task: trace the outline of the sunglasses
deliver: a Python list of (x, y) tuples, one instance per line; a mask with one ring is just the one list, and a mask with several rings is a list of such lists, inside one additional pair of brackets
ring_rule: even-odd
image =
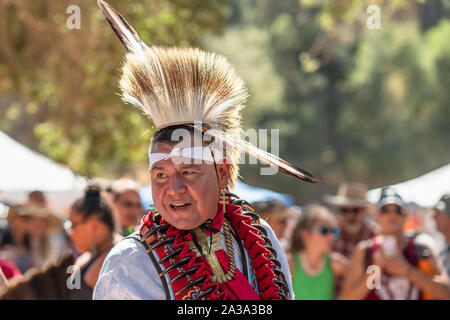
[(340, 228), (338, 227), (332, 227), (324, 226), (318, 225), (320, 226), (315, 226), (311, 228), (311, 230), (318, 231), (321, 235), (325, 236), (332, 232), (334, 239), (338, 239), (340, 232)]
[(362, 208), (341, 208), (340, 211), (341, 213), (346, 214), (348, 213), (357, 214), (362, 211)]
[(397, 206), (396, 206), (394, 210), (392, 210), (386, 207), (383, 207), (380, 209), (380, 213), (383, 214), (389, 213), (391, 212), (396, 213), (396, 214), (401, 216), (402, 214), (403, 216), (403, 211), (401, 207)]

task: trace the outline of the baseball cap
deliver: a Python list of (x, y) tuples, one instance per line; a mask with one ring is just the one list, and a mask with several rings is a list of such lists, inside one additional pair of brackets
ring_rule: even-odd
[(386, 205), (393, 204), (403, 208), (405, 207), (405, 203), (402, 198), (398, 193), (396, 193), (394, 189), (390, 187), (386, 187), (382, 188), (380, 197), (377, 203), (377, 207), (380, 208)]
[(450, 194), (446, 194), (442, 196), (434, 208), (440, 211), (445, 213), (450, 216)]

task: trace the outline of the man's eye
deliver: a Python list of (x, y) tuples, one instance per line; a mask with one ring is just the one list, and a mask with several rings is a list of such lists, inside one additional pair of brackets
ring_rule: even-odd
[(168, 176), (164, 173), (157, 173), (156, 177), (157, 175), (157, 178), (164, 178)]
[(188, 170), (183, 171), (183, 174), (186, 175), (191, 175), (196, 173), (196, 172)]

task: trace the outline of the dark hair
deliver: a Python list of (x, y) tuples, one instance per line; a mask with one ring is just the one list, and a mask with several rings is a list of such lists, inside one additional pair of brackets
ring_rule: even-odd
[(28, 200), (34, 202), (39, 205), (45, 206), (46, 202), (46, 199), (42, 191), (37, 191), (37, 190), (29, 193), (28, 198)]
[(316, 204), (312, 204), (303, 208), (301, 215), (293, 232), (291, 245), (290, 247), (292, 252), (300, 251), (306, 248), (302, 238), (301, 233), (304, 230), (309, 230), (320, 220), (336, 220), (335, 216), (325, 207), (321, 205)]
[[(152, 138), (151, 143), (151, 144), (153, 148), (154, 144), (160, 142), (170, 144), (174, 144), (178, 143), (182, 141), (183, 137), (182, 138), (181, 136), (179, 141), (175, 140), (172, 140), (174, 132), (180, 129), (185, 130), (192, 135), (196, 130), (198, 131), (197, 127), (193, 125), (185, 124), (179, 124), (181, 125), (176, 125), (170, 126), (163, 128), (155, 133)], [(214, 137), (211, 137), (211, 140), (205, 140), (209, 143), (214, 141)], [(204, 132), (199, 132), (199, 135), (200, 133), (203, 140), (203, 138)]]
[(111, 231), (115, 231), (115, 225), (114, 218), (112, 210), (105, 200), (100, 196), (101, 189), (99, 186), (94, 184), (89, 186), (85, 191), (85, 196), (79, 199), (73, 204), (71, 209), (77, 212), (83, 216), (83, 221), (93, 216), (97, 217), (100, 221), (104, 223)]

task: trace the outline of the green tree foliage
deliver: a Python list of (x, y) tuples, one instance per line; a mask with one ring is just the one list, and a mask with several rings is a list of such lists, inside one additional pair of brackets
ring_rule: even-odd
[[(381, 29), (370, 30), (366, 27), (368, 2), (363, 0), (342, 1), (330, 0), (145, 0), (129, 2), (109, 0), (131, 22), (146, 42), (170, 45), (198, 45), (223, 54), (233, 63), (248, 85), (251, 96), (244, 114), (245, 128), (280, 128), (280, 156), (318, 175), (323, 183), (313, 186), (280, 174), (272, 177), (261, 176), (257, 166), (244, 166), (242, 172), (245, 181), (295, 195), (300, 203), (319, 198), (325, 192), (333, 192), (341, 180), (365, 181), (372, 187), (394, 183), (411, 178), (449, 162), (450, 102), (450, 2), (443, 0), (376, 0), (369, 3), (380, 7)], [(31, 146), (39, 146), (40, 150), (82, 174), (90, 175), (123, 172), (133, 163), (145, 162), (151, 129), (150, 122), (121, 102), (117, 85), (123, 49), (93, 1), (48, 1), (4, 0), (0, 5), (0, 127)], [(81, 7), (81, 30), (69, 30), (66, 26), (66, 7), (75, 3)], [(35, 133), (37, 140), (29, 139)]]
[[(67, 165), (80, 174), (91, 176), (97, 174), (120, 174), (128, 168), (128, 164), (145, 161), (152, 123), (137, 112), (130, 112), (130, 106), (126, 106), (121, 102), (117, 85), (120, 63), (125, 52), (94, 0), (67, 1), (25, 0), (0, 1), (0, 128), (26, 144), (35, 147), (52, 158)], [(146, 43), (156, 43), (162, 45), (198, 45), (201, 37), (207, 32), (217, 32), (223, 28), (226, 11), (225, 0), (168, 0), (118, 1), (110, 0), (111, 4), (133, 25)], [(72, 12), (65, 12), (70, 5), (78, 5), (81, 13), (81, 29), (68, 29), (66, 22)]]
[[(208, 43), (214, 50), (224, 52), (237, 67), (248, 84), (251, 95), (248, 113), (247, 125), (259, 128), (280, 128), (280, 155), (318, 175), (323, 182), (318, 186), (311, 186), (282, 175), (267, 178), (258, 174), (257, 168), (246, 166), (241, 173), (247, 181), (289, 193), (294, 193), (299, 201), (318, 199), (325, 192), (334, 192), (338, 184), (344, 180), (364, 181), (372, 187), (394, 183), (411, 178), (450, 162), (450, 151), (448, 147), (450, 123), (448, 97), (449, 66), (450, 60), (447, 40), (450, 36), (448, 4), (442, 1), (374, 1), (369, 4), (379, 5), (381, 16), (381, 30), (370, 30), (365, 26), (369, 15), (367, 1), (269, 0), (232, 0), (233, 13), (230, 26), (222, 37)], [(282, 97), (277, 101), (267, 99), (265, 104), (258, 102), (260, 96), (268, 96), (273, 89), (273, 97)], [(250, 52), (255, 59), (251, 64), (241, 59)], [(252, 80), (265, 78), (266, 82)]]

